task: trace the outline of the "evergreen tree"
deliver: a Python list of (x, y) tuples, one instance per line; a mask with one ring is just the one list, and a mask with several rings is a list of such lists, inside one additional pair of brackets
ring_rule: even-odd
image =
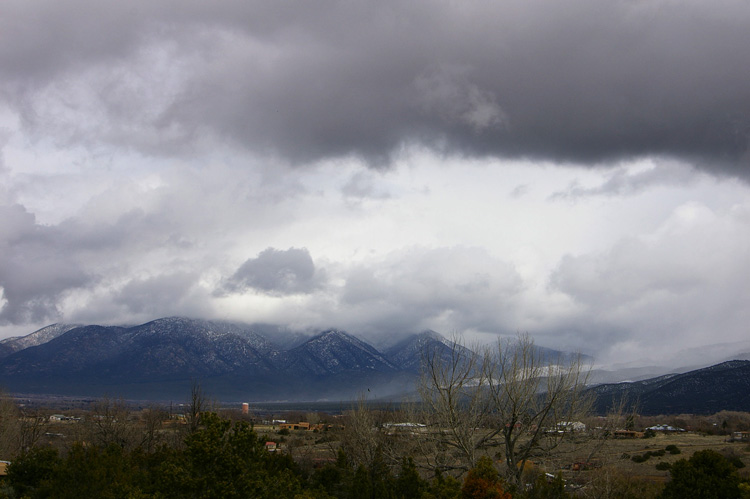
[(186, 438), (186, 448), (181, 464), (182, 470), (178, 465), (175, 476), (177, 480), (175, 491), (182, 487), (188, 497), (242, 498), (247, 497), (292, 497), (301, 490), (297, 467), (289, 456), (267, 452), (262, 442), (247, 422), (239, 421), (234, 424), (211, 413), (201, 414), (201, 427)]
[(328, 495), (335, 497), (347, 497), (354, 477), (354, 472), (348, 462), (346, 455), (342, 449), (338, 449), (337, 459), (335, 464), (329, 464), (315, 471), (310, 480), (312, 490), (322, 490)]
[(368, 472), (371, 489), (371, 499), (391, 499), (395, 497), (395, 481), (390, 469), (383, 460), (382, 450), (377, 447), (374, 456)]
[(402, 461), (400, 472), (395, 485), (395, 496), (400, 499), (420, 498), (427, 489), (427, 482), (421, 478), (411, 457), (408, 458), (404, 457)]
[(435, 477), (429, 485), (427, 491), (423, 495), (423, 499), (458, 499), (461, 495), (461, 484), (453, 476), (443, 476), (439, 470), (436, 470)]
[(544, 473), (539, 473), (533, 483), (530, 489), (526, 490), (523, 494), (514, 494), (514, 497), (529, 499), (568, 499), (572, 496), (565, 491), (565, 483), (560, 473), (550, 480)]
[(670, 471), (671, 481), (667, 483), (660, 497), (664, 499), (681, 499), (689, 497), (699, 497), (703, 499), (732, 499), (741, 497), (739, 485), (741, 480), (735, 468), (724, 456), (713, 450), (696, 451), (690, 459), (682, 459), (674, 463)]
[(85, 497), (95, 497), (103, 499), (124, 499), (132, 497), (145, 497), (138, 484), (143, 481), (138, 469), (121, 446), (113, 443), (104, 448), (94, 447), (85, 447), (79, 444), (72, 448), (63, 462), (57, 467), (49, 484), (49, 490), (54, 492), (49, 496), (61, 499), (79, 499)]
[(29, 451), (22, 454), (13, 461), (8, 468), (7, 473), (8, 482), (19, 497), (27, 496), (34, 497), (36, 491), (46, 483), (53, 475), (56, 469), (60, 464), (61, 460), (56, 449), (48, 448), (33, 448)]

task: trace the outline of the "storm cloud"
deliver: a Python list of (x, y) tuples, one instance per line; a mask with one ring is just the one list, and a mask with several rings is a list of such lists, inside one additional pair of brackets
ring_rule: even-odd
[(725, 352), (750, 351), (746, 336), (750, 239), (750, 63), (750, 5), (744, 0), (629, 0), (381, 1), (272, 2), (221, 0), (216, 2), (53, 0), (7, 0), (0, 21), (0, 335), (24, 334), (52, 322), (125, 324), (175, 315), (277, 325), (302, 332), (335, 326), (383, 343), (426, 328), (492, 340), (526, 330), (545, 346), (584, 351), (611, 362), (690, 357), (679, 353), (721, 343)]
[(654, 155), (676, 156), (707, 170), (748, 177), (750, 125), (750, 69), (746, 58), (750, 39), (750, 8), (744, 1), (594, 1), (512, 0), (501, 2), (363, 2), (283, 3), (222, 1), (205, 4), (172, 1), (109, 3), (82, 0), (63, 2), (23, 2), (6, 2), (0, 31), (3, 98), (31, 132), (63, 142), (92, 146), (103, 142), (152, 154), (190, 154), (209, 140), (227, 141), (252, 151), (286, 158), (296, 165), (353, 154), (375, 165), (387, 165), (401, 149), (416, 143), (440, 151), (479, 157), (520, 157), (602, 165), (613, 160)]
[(80, 262), (66, 252), (65, 238), (61, 232), (37, 224), (33, 215), (19, 205), (5, 206), (0, 205), (0, 289), (0, 323), (25, 323), (56, 319), (59, 315), (57, 304), (63, 294), (69, 290), (86, 286), (93, 281), (93, 276), (87, 274)]
[(223, 287), (223, 291), (234, 292), (240, 292), (252, 289), (262, 292), (280, 295), (311, 292), (320, 282), (320, 277), (316, 275), (315, 265), (307, 249), (291, 248), (287, 250), (279, 250), (272, 248), (267, 248), (256, 257), (246, 260), (228, 280)]

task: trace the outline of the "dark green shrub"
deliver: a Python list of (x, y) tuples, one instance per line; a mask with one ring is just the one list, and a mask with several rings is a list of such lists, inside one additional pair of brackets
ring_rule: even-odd
[(10, 484), (18, 494), (19, 497), (33, 494), (34, 491), (54, 476), (55, 471), (59, 468), (62, 462), (56, 449), (36, 447), (27, 452), (22, 454), (16, 459), (12, 463), (8, 468), (7, 477)]
[(676, 455), (681, 453), (680, 449), (675, 445), (671, 444), (667, 446), (666, 445), (665, 450), (668, 452), (673, 455)]
[(671, 464), (667, 462), (660, 462), (655, 465), (655, 469), (662, 471), (670, 470), (671, 468)]
[(734, 455), (730, 456), (726, 456), (727, 459), (735, 468), (740, 469), (745, 467), (745, 466), (744, 462), (737, 456)]
[(671, 480), (667, 483), (660, 496), (661, 499), (680, 499), (691, 498), (714, 499), (737, 499), (741, 498), (740, 483), (740, 478), (735, 467), (722, 455), (712, 450), (697, 451), (690, 459), (682, 459), (674, 463), (670, 470)]

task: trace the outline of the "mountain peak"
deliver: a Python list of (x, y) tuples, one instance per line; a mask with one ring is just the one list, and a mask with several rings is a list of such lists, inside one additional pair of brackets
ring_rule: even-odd
[(444, 336), (437, 332), (433, 330), (428, 329), (423, 331), (417, 335), (418, 338), (435, 340), (445, 344), (448, 340)]
[(349, 339), (355, 337), (344, 331), (336, 329), (331, 329), (322, 332), (312, 338), (324, 338), (331, 337), (344, 338)]
[(450, 341), (440, 334), (431, 330), (425, 330), (423, 332), (410, 336), (386, 350), (385, 352), (388, 358), (393, 364), (398, 366), (403, 369), (416, 373), (420, 372), (422, 364), (423, 358), (427, 352), (435, 353), (442, 358), (450, 358), (450, 350), (458, 345), (452, 345)]
[(383, 355), (370, 345), (348, 333), (337, 329), (331, 329), (318, 334), (303, 344), (287, 352), (287, 366), (316, 374), (334, 373), (359, 369), (382, 371), (391, 371), (396, 369)]

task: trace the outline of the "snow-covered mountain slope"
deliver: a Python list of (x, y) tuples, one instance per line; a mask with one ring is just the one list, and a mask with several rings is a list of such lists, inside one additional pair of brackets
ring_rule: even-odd
[(44, 327), (25, 336), (7, 338), (0, 341), (0, 345), (4, 347), (2, 351), (6, 352), (4, 356), (31, 347), (43, 344), (65, 333), (70, 330), (80, 326), (77, 324), (56, 324), (58, 323)]
[[(106, 394), (148, 399), (156, 396), (172, 398), (184, 393), (192, 380), (201, 380), (217, 395), (260, 400), (282, 400), (349, 399), (367, 389), (380, 396), (386, 393), (405, 393), (412, 390), (425, 354), (447, 360), (456, 351), (468, 353), (433, 331), (427, 331), (407, 339), (383, 353), (366, 342), (341, 330), (328, 330), (299, 344), (290, 331), (267, 326), (261, 328), (228, 322), (169, 317), (134, 326), (51, 326), (25, 337), (24, 348), (0, 358), (0, 382), (9, 389), (17, 392), (84, 395)], [(278, 342), (295, 345), (284, 349), (278, 347)], [(269, 341), (269, 333), (277, 343)]]
[(287, 352), (284, 364), (285, 368), (299, 374), (309, 373), (316, 375), (334, 374), (344, 371), (376, 371), (381, 372), (398, 371), (396, 367), (387, 360), (385, 356), (368, 344), (349, 334), (338, 330), (331, 330), (322, 333), (312, 338), (303, 344)]
[(78, 378), (88, 376), (101, 380), (147, 381), (152, 379), (224, 374), (238, 370), (255, 373), (267, 373), (273, 370), (272, 360), (277, 354), (265, 340), (230, 324), (179, 318), (167, 318), (132, 327), (100, 326), (85, 326), (74, 328), (45, 343), (16, 352), (0, 362), (0, 373), (8, 377), (38, 378), (48, 376), (63, 377), (70, 376)]
[(671, 374), (641, 381), (599, 385), (591, 388), (591, 392), (596, 396), (596, 410), (602, 414), (621, 401), (636, 405), (638, 412), (642, 414), (665, 414), (688, 413), (707, 414), (725, 410), (750, 411), (750, 360), (733, 360), (705, 368), (678, 374)]
[(415, 373), (419, 373), (423, 363), (429, 356), (435, 356), (438, 358), (446, 360), (451, 357), (451, 352), (457, 348), (461, 351), (468, 353), (467, 349), (451, 342), (437, 332), (431, 330), (427, 330), (421, 333), (413, 335), (387, 349), (384, 353), (391, 363), (400, 369), (409, 371)]

